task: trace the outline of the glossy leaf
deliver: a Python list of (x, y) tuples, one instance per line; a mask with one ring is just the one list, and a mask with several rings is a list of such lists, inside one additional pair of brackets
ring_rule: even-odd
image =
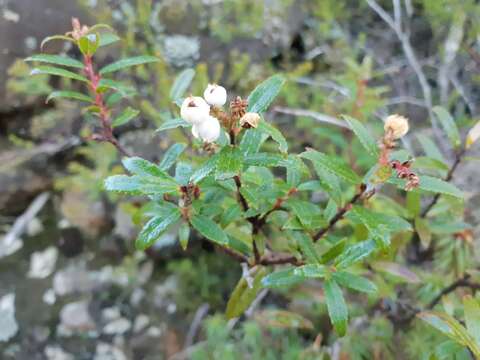
[(315, 263), (320, 264), (321, 260), (315, 248), (312, 240), (311, 237), (306, 234), (302, 232), (296, 236), (296, 237), (298, 245), (300, 250), (307, 260), (311, 263)]
[(257, 86), (248, 97), (248, 112), (253, 112), (260, 113), (266, 111), (275, 98), (279, 93), (281, 89), (285, 82), (285, 78), (280, 75), (274, 75)]
[(334, 272), (332, 276), (335, 281), (340, 285), (357, 291), (368, 293), (374, 293), (378, 291), (377, 286), (373, 283), (367, 279), (353, 274), (348, 272), (342, 271), (337, 271), (339, 272)]
[(139, 56), (120, 60), (104, 67), (100, 70), (100, 74), (102, 75), (113, 72), (130, 67), (159, 61), (158, 57), (150, 56)]
[(341, 290), (336, 281), (332, 279), (325, 281), (324, 286), (325, 298), (330, 319), (338, 336), (342, 337), (346, 334), (348, 319), (348, 309), (346, 304)]
[(327, 268), (323, 265), (317, 264), (309, 264), (297, 267), (296, 267), (294, 271), (294, 275), (299, 276), (303, 278), (325, 278), (328, 273), (328, 272)]
[(132, 108), (131, 107), (127, 107), (121, 114), (112, 121), (112, 127), (117, 127), (125, 124), (136, 117), (140, 114), (140, 111)]
[(178, 208), (174, 208), (166, 217), (155, 217), (148, 221), (143, 228), (140, 233), (135, 243), (137, 250), (144, 250), (151, 246), (167, 231), (169, 227), (176, 223), (181, 217), (181, 213)]
[(335, 261), (335, 264), (338, 269), (344, 269), (364, 259), (370, 255), (376, 248), (375, 241), (371, 240), (367, 240), (351, 246), (345, 250), (342, 254), (337, 257)]
[(234, 147), (227, 145), (222, 149), (218, 155), (218, 159), (216, 164), (215, 175), (216, 180), (225, 180), (233, 177), (239, 174), (242, 169), (243, 165), (242, 159), (242, 154), (238, 147)]
[(102, 78), (99, 82), (98, 86), (97, 91), (102, 92), (107, 90), (110, 89), (114, 90), (118, 92), (123, 96), (121, 97), (130, 97), (136, 94), (136, 89), (126, 84), (110, 79)]
[(67, 70), (60, 68), (48, 66), (41, 66), (34, 68), (30, 73), (30, 75), (50, 75), (63, 77), (72, 79), (84, 82), (88, 82), (87, 78), (83, 76)]
[(283, 158), (279, 155), (277, 154), (265, 153), (255, 153), (257, 154), (252, 154), (245, 157), (244, 161), (245, 165), (250, 166), (259, 166), (272, 167), (279, 166)]
[(269, 135), (256, 129), (249, 129), (245, 131), (245, 132), (240, 143), (240, 148), (242, 152), (245, 156), (257, 153), (264, 142), (265, 142)]
[(173, 165), (186, 148), (186, 145), (182, 143), (177, 143), (173, 145), (172, 145), (165, 153), (159, 165), (159, 168), (165, 171), (169, 170)]
[(454, 185), (450, 183), (440, 179), (429, 176), (424, 175), (420, 177), (420, 182), (419, 189), (435, 193), (439, 193), (452, 196), (459, 198), (464, 198), (464, 193)]
[(195, 75), (195, 70), (190, 68), (182, 71), (176, 78), (171, 88), (170, 93), (170, 100), (176, 100), (180, 98), (184, 95), (186, 91), (189, 87)]
[(190, 178), (190, 181), (196, 184), (198, 183), (206, 177), (210, 175), (215, 169), (218, 161), (218, 157), (216, 156), (212, 156), (202, 165), (198, 169), (194, 171)]
[(311, 161), (316, 165), (319, 166), (330, 173), (337, 176), (350, 183), (354, 184), (358, 184), (361, 182), (361, 178), (346, 164), (342, 161), (335, 157), (327, 155), (317, 151), (310, 149), (305, 152), (301, 153), (300, 156)]
[(279, 149), (282, 153), (286, 153), (288, 150), (288, 144), (286, 140), (282, 134), (279, 130), (269, 123), (263, 120), (259, 123), (257, 130), (263, 132), (268, 135), (279, 145)]
[(341, 116), (346, 120), (350, 128), (355, 134), (363, 146), (371, 156), (378, 156), (378, 148), (377, 143), (370, 133), (361, 122), (347, 115)]
[(480, 301), (477, 299), (470, 296), (465, 296), (463, 299), (464, 310), (465, 316), (465, 321), (467, 329), (469, 333), (480, 347)]
[(77, 43), (80, 50), (83, 54), (87, 56), (91, 56), (94, 55), (98, 48), (99, 47), (100, 39), (99, 35), (94, 33), (90, 33), (85, 36), (83, 36), (79, 39)]
[(454, 120), (449, 112), (445, 109), (441, 107), (437, 106), (432, 109), (435, 115), (439, 121), (445, 132), (453, 145), (456, 147), (460, 146), (461, 142), (458, 128)]
[(169, 179), (169, 180), (173, 180), (168, 174), (157, 165), (142, 158), (138, 157), (127, 157), (122, 159), (122, 163), (125, 168), (130, 172), (135, 175), (146, 176), (151, 176)]
[(163, 123), (155, 132), (159, 132), (176, 128), (181, 127), (191, 127), (191, 124), (187, 122), (181, 118), (173, 118), (175, 119), (168, 120)]
[(172, 193), (177, 191), (178, 187), (175, 181), (163, 178), (151, 177), (145, 177), (136, 175), (132, 176), (120, 175), (115, 175), (106, 179), (104, 184), (107, 191), (120, 192), (135, 195), (162, 195), (166, 193)]
[(77, 60), (69, 57), (57, 55), (43, 54), (38, 54), (28, 57), (23, 61), (30, 62), (40, 62), (71, 67), (82, 69), (84, 68), (84, 64)]
[(264, 287), (271, 288), (285, 287), (297, 284), (305, 280), (305, 276), (297, 275), (295, 272), (295, 268), (287, 268), (289, 269), (284, 269), (276, 271), (266, 276), (262, 280), (262, 284)]
[(72, 91), (54, 91), (47, 97), (46, 102), (47, 103), (53, 99), (62, 98), (66, 99), (77, 100), (89, 103), (93, 103), (93, 100), (88, 96), (84, 94), (78, 92)]
[(120, 37), (115, 34), (109, 32), (105, 32), (100, 34), (100, 38), (99, 47), (104, 47), (112, 44), (117, 42), (121, 40)]
[(220, 245), (226, 245), (229, 243), (229, 239), (223, 230), (214, 222), (210, 219), (204, 216), (200, 215), (194, 215), (190, 220), (191, 225), (203, 236), (208, 239)]

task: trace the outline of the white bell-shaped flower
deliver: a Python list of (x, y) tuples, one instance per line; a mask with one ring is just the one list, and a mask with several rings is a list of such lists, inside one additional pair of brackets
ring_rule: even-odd
[(192, 135), (196, 138), (198, 138), (207, 143), (211, 143), (218, 139), (220, 135), (221, 131), (221, 127), (218, 119), (210, 115), (205, 121), (192, 125)]
[(204, 92), (204, 98), (208, 104), (212, 105), (213, 106), (222, 106), (226, 103), (227, 99), (227, 92), (225, 88), (221, 86), (214, 84), (208, 84), (208, 85)]
[(182, 118), (186, 121), (192, 124), (192, 125), (200, 123), (206, 120), (209, 116), (210, 110), (210, 106), (206, 103), (204, 99), (200, 97), (188, 96), (183, 102), (181, 106), (180, 113)]

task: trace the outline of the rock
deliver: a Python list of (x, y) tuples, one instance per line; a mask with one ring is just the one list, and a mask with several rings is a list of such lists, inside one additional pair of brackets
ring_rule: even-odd
[(48, 360), (73, 360), (75, 359), (73, 355), (66, 352), (60, 347), (58, 346), (46, 346), (44, 352), (47, 359)]
[(56, 301), (56, 296), (55, 292), (53, 288), (49, 288), (51, 289), (46, 290), (42, 298), (42, 299), (45, 303), (49, 305), (53, 305)]
[(85, 241), (83, 236), (81, 232), (78, 228), (73, 227), (69, 227), (69, 223), (66, 227), (61, 228), (60, 232), (60, 236), (58, 242), (58, 246), (62, 254), (67, 257), (74, 257), (82, 253), (83, 251)]
[(58, 249), (52, 246), (40, 252), (36, 252), (31, 255), (30, 265), (30, 269), (27, 275), (29, 278), (33, 278), (42, 279), (47, 277), (51, 275), (55, 268), (55, 266), (58, 256)]
[(103, 309), (102, 313), (102, 317), (104, 321), (110, 321), (118, 319), (121, 317), (121, 313), (119, 308), (117, 307), (109, 307), (111, 308), (107, 308)]
[(99, 343), (96, 348), (96, 352), (94, 358), (94, 360), (127, 360), (127, 358), (123, 351), (116, 347), (110, 344), (106, 343)]
[(17, 333), (18, 329), (18, 325), (15, 318), (15, 293), (10, 293), (0, 298), (0, 341), (7, 341), (13, 337)]
[(134, 321), (133, 330), (134, 333), (137, 333), (143, 330), (149, 325), (150, 321), (149, 317), (147, 315), (143, 314), (139, 314), (135, 319)]
[(100, 284), (100, 280), (97, 277), (97, 273), (87, 271), (85, 262), (81, 261), (70, 265), (65, 269), (57, 271), (53, 279), (53, 287), (56, 294), (62, 296), (74, 293), (82, 293), (90, 291)]
[(60, 314), (61, 325), (63, 328), (65, 330), (73, 332), (83, 332), (95, 329), (95, 324), (89, 313), (88, 308), (89, 303), (86, 301), (78, 301), (66, 305), (61, 309)]
[(131, 322), (127, 319), (122, 317), (122, 318), (117, 319), (112, 321), (105, 325), (102, 332), (105, 334), (110, 335), (118, 335), (123, 334), (131, 329)]

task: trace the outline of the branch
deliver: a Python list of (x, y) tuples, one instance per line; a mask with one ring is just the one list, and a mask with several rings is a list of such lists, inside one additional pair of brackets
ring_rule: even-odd
[(291, 108), (281, 107), (275, 107), (272, 111), (279, 113), (296, 116), (303, 116), (312, 118), (315, 120), (347, 129), (350, 129), (347, 124), (343, 121), (339, 119), (329, 115), (307, 110)]
[(357, 202), (365, 195), (367, 187), (365, 184), (361, 184), (360, 191), (356, 193), (348, 203), (344, 206), (337, 210), (337, 212), (334, 216), (329, 222), (327, 226), (321, 229), (312, 237), (314, 242), (316, 242), (332, 229), (336, 224), (339, 221), (344, 217), (347, 212), (351, 210), (352, 206)]
[(439, 294), (427, 305), (426, 309), (432, 309), (441, 301), (442, 297), (454, 291), (458, 288), (463, 287), (469, 288), (473, 290), (480, 290), (480, 284), (471, 282), (469, 280), (471, 276), (470, 274), (465, 274), (462, 278), (458, 279), (448, 286), (441, 290)]

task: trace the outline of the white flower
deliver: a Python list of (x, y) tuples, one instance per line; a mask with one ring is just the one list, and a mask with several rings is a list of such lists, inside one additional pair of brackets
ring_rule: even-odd
[(409, 126), (408, 119), (398, 114), (394, 114), (387, 117), (385, 121), (384, 128), (385, 132), (391, 134), (394, 139), (398, 139), (404, 136), (409, 130)]
[(226, 103), (227, 99), (227, 93), (225, 88), (221, 86), (214, 84), (208, 84), (208, 85), (204, 92), (204, 97), (207, 103), (213, 106), (222, 106)]
[(180, 113), (182, 118), (186, 121), (192, 124), (192, 125), (200, 123), (204, 121), (209, 117), (210, 107), (203, 98), (197, 97), (189, 96), (182, 102)]
[(199, 123), (192, 126), (192, 134), (195, 138), (199, 138), (205, 142), (211, 143), (217, 140), (220, 135), (221, 129), (218, 119), (210, 115), (205, 121)]

